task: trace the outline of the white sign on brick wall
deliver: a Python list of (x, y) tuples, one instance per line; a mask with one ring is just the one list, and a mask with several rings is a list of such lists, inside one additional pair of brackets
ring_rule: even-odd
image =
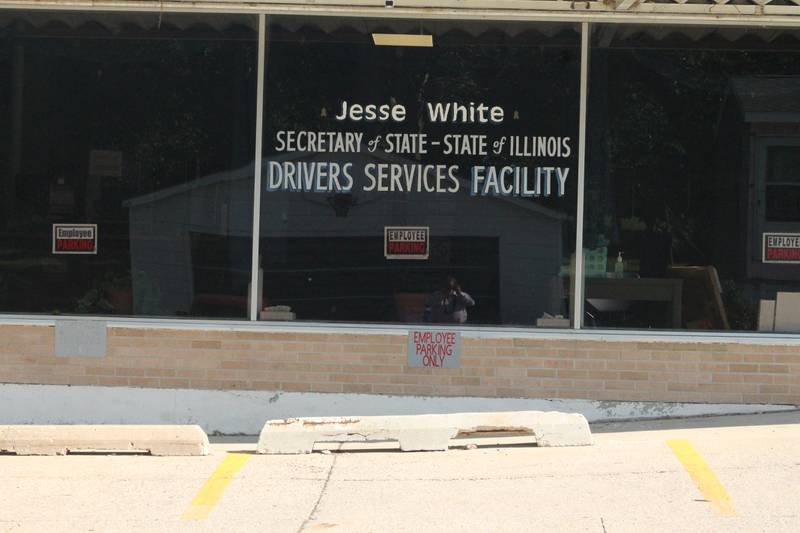
[(460, 364), (461, 337), (460, 332), (448, 330), (438, 330), (424, 329), (422, 330), (410, 330), (408, 337), (408, 366), (414, 368), (458, 368)]

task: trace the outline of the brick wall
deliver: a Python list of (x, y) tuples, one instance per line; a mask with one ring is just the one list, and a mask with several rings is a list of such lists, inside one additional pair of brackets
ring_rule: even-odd
[(464, 335), (460, 369), (407, 368), (406, 363), (406, 338), (403, 334), (278, 332), (267, 330), (234, 331), (111, 327), (108, 331), (108, 352), (105, 358), (62, 358), (53, 356), (53, 326), (0, 325), (0, 383), (25, 383), (207, 389), (269, 390), (414, 395), (555, 398), (698, 402), (800, 404), (800, 346), (727, 343), (640, 342), (608, 342), (584, 340), (552, 340), (537, 338), (477, 338)]

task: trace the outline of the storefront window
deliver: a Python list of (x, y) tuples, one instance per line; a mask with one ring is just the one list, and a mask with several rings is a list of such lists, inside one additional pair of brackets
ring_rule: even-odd
[[(580, 29), (577, 24), (418, 20), (267, 17), (258, 277), (259, 319), (284, 320), (570, 327), (573, 318), (578, 156)], [(257, 16), (229, 15), (2, 11), (0, 15), (0, 143), (0, 312), (178, 317), (248, 318), (251, 275), (257, 61)], [(800, 31), (779, 29), (593, 24), (591, 29), (584, 229), (584, 326), (602, 328), (774, 331), (782, 313), (796, 313), (800, 283)]]
[(3, 11), (0, 18), (0, 142), (0, 312), (105, 315), (246, 317), (251, 258), (257, 19), (253, 16), (172, 14), (41, 12)]
[(782, 313), (792, 313), (791, 306), (774, 306), (800, 290), (800, 31), (769, 29), (601, 25), (593, 28), (591, 59), (585, 225), (586, 283), (586, 326), (702, 330), (770, 331)]
[(576, 25), (291, 18), (273, 18), (268, 31), (265, 96), (264, 159), (261, 218), (262, 318), (363, 322), (448, 323), (565, 327), (570, 323), (571, 260), (574, 256), (580, 31)]

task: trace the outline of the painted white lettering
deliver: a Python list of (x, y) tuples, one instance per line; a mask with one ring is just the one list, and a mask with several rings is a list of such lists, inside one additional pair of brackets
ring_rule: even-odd
[(565, 188), (566, 182), (569, 172), (570, 168), (562, 168), (558, 167), (560, 168), (556, 168), (556, 177), (558, 182), (557, 197), (563, 197), (565, 193)]
[(362, 189), (366, 192), (370, 192), (376, 189), (377, 185), (377, 180), (373, 173), (376, 167), (376, 164), (367, 164), (364, 168), (365, 177), (369, 180), (369, 184), (365, 185)]
[(403, 122), (406, 117), (406, 110), (404, 106), (400, 104), (396, 104), (392, 105), (388, 104), (379, 105), (375, 104), (351, 104), (347, 101), (342, 101), (339, 113), (334, 116), (335, 120), (340, 121), (350, 120), (356, 122), (364, 121), (371, 122), (386, 122), (390, 120), (397, 122)]
[(490, 122), (495, 124), (503, 121), (504, 117), (504, 112), (502, 108), (498, 106), (490, 107), (483, 103), (475, 103), (463, 104), (456, 102), (446, 104), (438, 103), (427, 103), (428, 118), (430, 122), (475, 123), (485, 124)]

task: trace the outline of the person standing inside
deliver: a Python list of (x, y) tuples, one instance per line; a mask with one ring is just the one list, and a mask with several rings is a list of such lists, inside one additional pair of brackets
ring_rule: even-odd
[(428, 299), (425, 309), (425, 321), (437, 323), (465, 323), (468, 318), (467, 307), (471, 307), (475, 305), (474, 299), (467, 293), (463, 291), (455, 278), (451, 276), (447, 276), (444, 281), (443, 287), (432, 294)]

